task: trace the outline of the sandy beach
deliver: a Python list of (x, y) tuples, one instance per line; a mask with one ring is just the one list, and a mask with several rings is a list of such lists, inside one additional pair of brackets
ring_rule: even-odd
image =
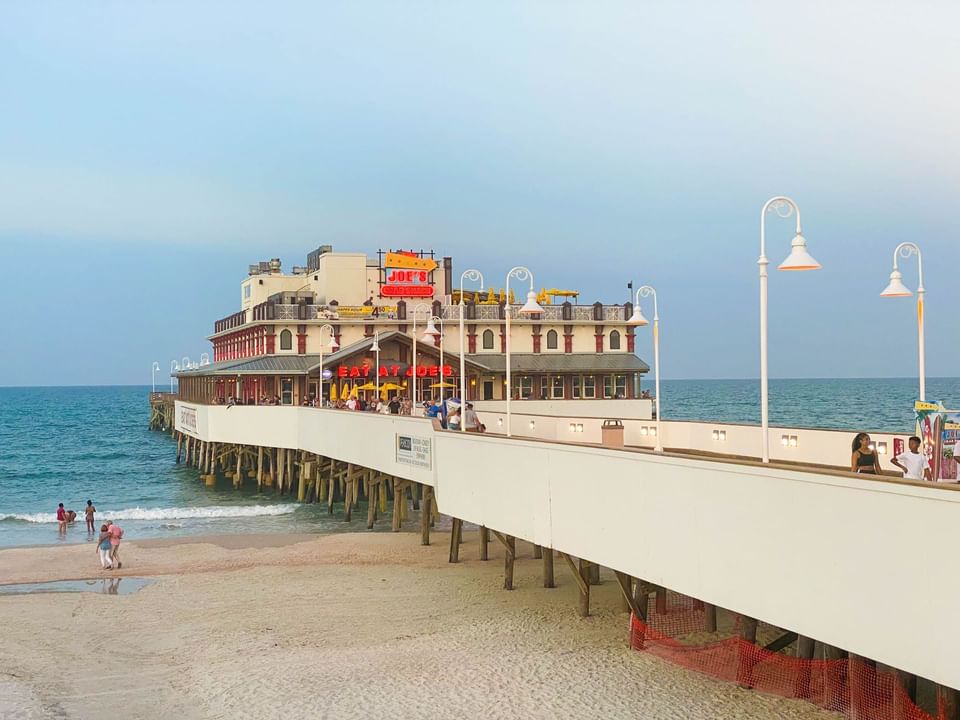
[[(593, 617), (577, 617), (575, 584), (559, 564), (556, 590), (544, 590), (529, 545), (519, 543), (514, 592), (502, 591), (502, 556), (492, 543), (490, 562), (478, 561), (475, 533), (466, 538), (459, 565), (447, 564), (447, 537), (437, 532), (432, 547), (420, 547), (418, 534), (363, 534), (312, 536), (232, 536), (124, 543), (124, 575), (153, 578), (155, 582), (129, 596), (86, 593), (0, 596), (4, 640), (0, 647), (0, 717), (92, 719), (119, 713), (124, 718), (404, 718), (836, 718), (809, 705), (747, 691), (662, 662), (626, 647), (628, 616), (621, 609), (615, 580), (608, 576), (593, 592)], [(111, 576), (99, 570), (92, 545), (0, 550), (0, 584)]]

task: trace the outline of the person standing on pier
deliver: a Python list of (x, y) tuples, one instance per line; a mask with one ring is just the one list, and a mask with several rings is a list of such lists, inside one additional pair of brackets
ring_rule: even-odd
[(87, 531), (92, 534), (95, 530), (95, 525), (94, 518), (96, 509), (91, 500), (88, 498), (85, 509), (85, 516)]
[(882, 473), (880, 466), (878, 454), (870, 446), (870, 438), (867, 433), (861, 432), (856, 435), (852, 444), (853, 452), (851, 462), (851, 471), (856, 473), (867, 474), (874, 474), (878, 475)]
[(925, 455), (919, 452), (921, 441), (919, 437), (914, 436), (909, 438), (908, 443), (909, 449), (892, 459), (892, 464), (902, 470), (904, 479), (921, 480), (931, 480), (929, 467), (927, 465), (927, 459)]

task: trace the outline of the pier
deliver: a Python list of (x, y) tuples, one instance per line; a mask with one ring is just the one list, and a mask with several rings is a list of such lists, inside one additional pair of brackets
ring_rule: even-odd
[[(955, 717), (955, 687), (960, 686), (960, 627), (951, 621), (956, 579), (947, 569), (960, 539), (960, 495), (955, 487), (853, 475), (840, 469), (777, 461), (767, 465), (750, 459), (671, 451), (656, 453), (641, 447), (604, 447), (600, 444), (448, 431), (423, 418), (284, 406), (217, 406), (177, 401), (175, 418), (179, 459), (196, 465), (207, 480), (219, 468), (237, 483), (250, 482), (309, 501), (344, 504), (345, 520), (350, 520), (360, 498), (366, 498), (368, 527), (393, 504), (393, 530), (401, 529), (407, 504), (420, 504), (422, 543), (429, 544), (431, 523), (439, 512), (452, 518), (450, 562), (460, 561), (465, 522), (477, 526), (478, 558), (486, 559), (490, 540), (504, 547), (503, 588), (512, 589), (516, 562), (541, 562), (543, 586), (550, 589), (568, 573), (579, 589), (578, 613), (590, 613), (590, 588), (606, 567), (612, 574), (635, 621), (664, 610), (677, 594), (693, 599), (709, 628), (734, 621), (742, 646), (775, 652), (792, 645), (797, 658), (820, 656), (858, 668), (865, 662), (892, 667), (909, 694), (917, 676), (937, 683), (942, 717)], [(738, 680), (751, 687), (756, 662), (744, 655)], [(855, 708), (858, 689), (842, 688), (854, 717), (873, 717)], [(917, 606), (918, 593), (924, 597), (923, 609), (902, 620), (905, 611)], [(780, 638), (765, 639), (764, 628), (783, 629)], [(849, 441), (849, 433), (835, 433), (837, 440)]]

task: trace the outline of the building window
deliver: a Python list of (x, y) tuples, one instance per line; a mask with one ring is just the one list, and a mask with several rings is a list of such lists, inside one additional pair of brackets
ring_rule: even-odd
[(616, 375), (614, 385), (615, 397), (620, 398), (626, 398), (626, 385), (627, 379), (626, 375)]
[(251, 296), (251, 286), (252, 285), (248, 284), (244, 287), (244, 298), (248, 300)]
[(540, 398), (545, 399), (549, 397), (549, 376), (544, 375), (540, 377)]
[(595, 376), (589, 375), (591, 376), (584, 376), (583, 381), (583, 398), (588, 399), (592, 399), (596, 397)]
[(529, 399), (532, 394), (532, 377), (528, 376), (520, 376), (516, 381), (514, 392), (514, 397), (518, 397), (520, 399)]
[(614, 330), (610, 332), (609, 339), (609, 349), (614, 350), (619, 350), (621, 337), (619, 331)]
[(572, 399), (580, 399), (582, 396), (582, 378), (579, 376), (574, 376), (572, 379)]
[(603, 378), (603, 398), (610, 399), (614, 397), (614, 376), (610, 375), (604, 375)]
[(292, 350), (292, 333), (286, 329), (281, 332), (280, 337), (280, 350)]
[(281, 391), (280, 395), (281, 399), (281, 404), (286, 405), (293, 405), (293, 380), (290, 378), (281, 378)]
[(494, 348), (494, 334), (492, 330), (488, 329), (483, 331), (482, 338), (482, 348), (486, 350)]
[(547, 332), (546, 345), (547, 349), (551, 349), (554, 350), (558, 348), (558, 335), (556, 331), (551, 329)]
[(551, 399), (564, 399), (564, 380), (563, 376), (553, 376), (552, 381), (552, 386)]

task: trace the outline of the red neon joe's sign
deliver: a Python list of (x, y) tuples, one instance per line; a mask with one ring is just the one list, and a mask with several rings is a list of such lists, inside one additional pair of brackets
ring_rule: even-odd
[[(337, 376), (341, 378), (367, 378), (375, 374), (374, 369), (369, 366), (348, 366), (340, 365), (337, 370)], [(421, 365), (416, 368), (418, 377), (430, 377), (453, 376), (453, 368), (449, 365), (440, 366), (436, 365), (425, 366)], [(401, 365), (394, 364), (392, 365), (382, 365), (379, 369), (379, 377), (397, 377), (401, 375)], [(413, 377), (413, 366), (407, 368), (402, 375), (408, 377)]]

